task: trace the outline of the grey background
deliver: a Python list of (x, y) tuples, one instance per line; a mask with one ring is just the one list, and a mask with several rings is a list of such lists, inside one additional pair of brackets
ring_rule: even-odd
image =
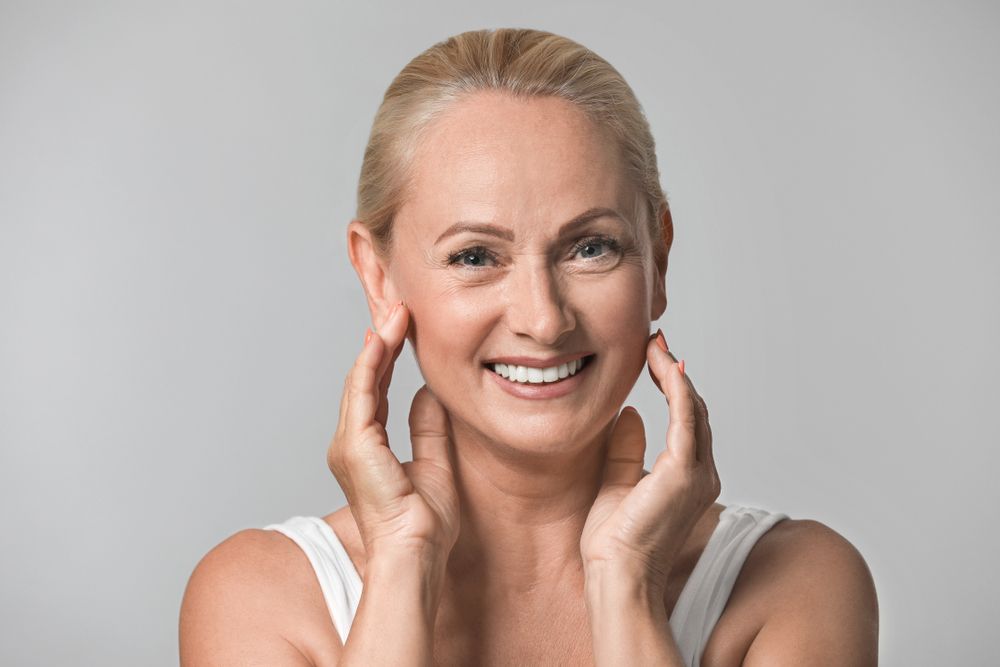
[[(4, 518), (0, 556), (0, 664), (169, 665), (177, 661), (177, 617), (184, 586), (198, 559), (228, 535), (300, 514), (325, 515), (344, 501), (324, 462), (344, 376), (362, 342), (368, 315), (343, 245), (364, 144), (384, 88), (410, 57), (450, 34), (481, 27), (526, 26), (552, 30), (580, 41), (610, 60), (633, 85), (652, 123), (676, 227), (667, 312), (659, 323), (710, 406), (725, 503), (749, 504), (825, 522), (857, 545), (875, 574), (881, 609), (881, 656), (886, 665), (986, 664), (991, 661), (998, 608), (996, 481), (1000, 316), (996, 178), (1000, 177), (999, 10), (993, 3), (694, 3), (466, 2), (400, 3), (1, 3), (0, 14), (0, 500)], [(404, 418), (420, 378), (407, 353), (392, 388), (391, 438), (402, 459), (410, 457)], [(664, 433), (667, 412), (651, 385), (642, 381), (632, 396), (652, 433)]]

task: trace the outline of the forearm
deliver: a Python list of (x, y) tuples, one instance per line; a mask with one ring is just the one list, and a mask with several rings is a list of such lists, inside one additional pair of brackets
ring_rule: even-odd
[(671, 631), (661, 591), (612, 572), (588, 572), (586, 582), (586, 598), (591, 624), (594, 657), (596, 666), (629, 665), (640, 666), (647, 665), (684, 667), (683, 660)]
[(374, 557), (367, 563), (361, 600), (345, 645), (339, 665), (344, 667), (389, 665), (394, 666), (428, 666), (432, 664), (433, 631), (443, 578), (444, 567), (419, 557), (394, 554), (390, 556)]

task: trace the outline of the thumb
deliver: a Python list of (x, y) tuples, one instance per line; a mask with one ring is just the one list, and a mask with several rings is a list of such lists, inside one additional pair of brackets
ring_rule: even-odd
[(624, 485), (635, 486), (643, 475), (644, 454), (646, 447), (646, 442), (643, 421), (635, 408), (628, 406), (620, 414), (612, 432), (604, 472), (604, 485)]
[(422, 459), (428, 460), (452, 472), (450, 426), (447, 411), (425, 384), (416, 393), (411, 404), (409, 424), (413, 458), (414, 462)]

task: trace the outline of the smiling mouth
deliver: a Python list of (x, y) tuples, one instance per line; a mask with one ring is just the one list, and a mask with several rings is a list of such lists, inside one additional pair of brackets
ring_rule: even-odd
[(486, 368), (509, 381), (524, 384), (554, 384), (573, 376), (589, 364), (595, 355), (591, 354), (576, 360), (559, 365), (545, 368), (539, 368), (509, 364), (495, 363), (484, 364)]

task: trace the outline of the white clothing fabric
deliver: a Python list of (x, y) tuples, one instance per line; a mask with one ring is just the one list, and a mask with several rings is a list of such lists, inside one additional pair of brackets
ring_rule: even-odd
[[(725, 606), (745, 560), (759, 538), (787, 515), (756, 508), (730, 504), (720, 515), (718, 524), (683, 588), (669, 619), (673, 635), (687, 666), (698, 667), (706, 644)], [(266, 525), (264, 529), (278, 531), (290, 538), (304, 551), (315, 572), (334, 625), (341, 638), (345, 643), (361, 598), (363, 583), (344, 547), (330, 526), (320, 517), (295, 516), (281, 523)]]

